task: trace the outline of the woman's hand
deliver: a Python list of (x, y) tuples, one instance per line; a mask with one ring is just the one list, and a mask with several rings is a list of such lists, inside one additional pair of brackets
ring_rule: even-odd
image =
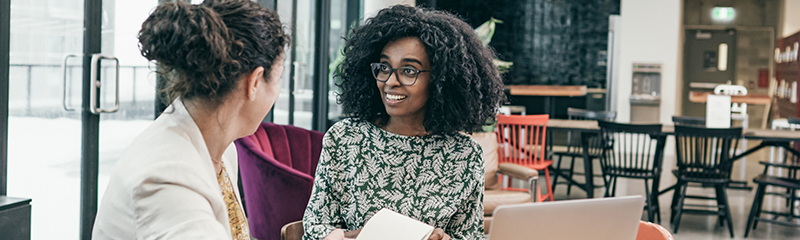
[(428, 240), (449, 240), (452, 238), (444, 232), (443, 229), (439, 228), (436, 228), (429, 237)]
[(353, 240), (357, 237), (358, 233), (360, 233), (361, 229), (353, 231), (348, 232), (344, 232), (344, 230), (342, 229), (335, 229), (327, 235), (324, 239), (325, 240)]
[(335, 229), (327, 235), (324, 239), (325, 240), (343, 240), (345, 239), (344, 235), (344, 231), (341, 229)]

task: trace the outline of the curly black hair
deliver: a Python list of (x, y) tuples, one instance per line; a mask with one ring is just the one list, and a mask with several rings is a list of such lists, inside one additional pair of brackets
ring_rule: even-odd
[(355, 28), (347, 39), (343, 54), (345, 58), (340, 67), (338, 87), (342, 90), (337, 99), (351, 118), (384, 124), (388, 122), (388, 116), (381, 100), (380, 93), (370, 68), (369, 63), (378, 62), (382, 50), (386, 44), (404, 37), (418, 37), (424, 45), (431, 64), (431, 84), (423, 125), (425, 130), (433, 134), (447, 134), (463, 131), (470, 133), (493, 121), (498, 107), (504, 97), (502, 81), (493, 63), (494, 53), (491, 49), (484, 47), (471, 26), (456, 16), (447, 12), (400, 5), (381, 10), (375, 17), (367, 20), (365, 25)]

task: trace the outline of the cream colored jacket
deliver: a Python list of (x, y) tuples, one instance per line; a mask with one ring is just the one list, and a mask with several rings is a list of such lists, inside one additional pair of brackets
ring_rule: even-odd
[[(125, 151), (115, 167), (100, 205), (92, 234), (95, 239), (231, 239), (231, 233), (227, 211), (208, 150), (199, 129), (179, 98), (150, 126), (137, 137)], [(223, 154), (223, 161), (239, 200), (237, 183), (238, 165), (235, 144), (231, 144)]]

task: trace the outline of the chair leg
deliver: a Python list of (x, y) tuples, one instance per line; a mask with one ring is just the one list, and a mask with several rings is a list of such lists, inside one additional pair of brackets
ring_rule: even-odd
[(726, 185), (719, 185), (717, 186), (719, 194), (717, 197), (722, 199), (721, 201), (723, 204), (724, 208), (724, 212), (728, 227), (731, 238), (734, 238), (734, 235), (732, 218), (726, 192)]
[[(551, 167), (556, 170), (557, 170), (557, 173), (562, 173), (563, 175), (563, 172), (561, 168), (561, 162), (563, 155), (560, 155), (559, 153), (557, 163), (553, 166), (552, 164)], [(553, 174), (553, 178), (552, 181), (553, 185), (550, 187), (554, 190), (556, 190), (556, 188), (558, 181), (559, 174)]]
[(681, 190), (682, 183), (683, 182), (679, 181), (674, 185), (673, 194), (673, 195), (670, 207), (671, 212), (670, 219), (670, 223), (674, 223), (674, 221), (676, 214), (676, 209), (678, 202)]
[[(786, 188), (786, 192), (785, 192), (787, 196), (786, 199), (786, 203), (785, 203), (787, 208), (790, 207), (791, 207), (792, 195), (793, 193), (791, 188)], [(789, 169), (787, 174), (788, 178), (793, 179), (794, 171), (790, 170)]]
[[(574, 170), (575, 156), (572, 156), (571, 159), (569, 170), (569, 177), (573, 179), (574, 179), (573, 176)], [(572, 186), (573, 186), (571, 182), (569, 182), (567, 186), (567, 196), (569, 196), (571, 191)]]
[(608, 182), (608, 184), (605, 189), (604, 197), (611, 197), (612, 195), (612, 191), (615, 187), (617, 178), (614, 176), (610, 176)]
[(759, 202), (757, 203), (759, 204), (757, 208), (756, 207), (756, 212), (755, 216), (758, 217), (755, 219), (754, 220), (752, 229), (754, 230), (756, 229), (759, 222), (759, 221), (757, 218), (760, 217), (763, 209), (763, 199), (765, 196), (767, 186), (765, 184), (765, 186), (761, 193)]
[(761, 202), (763, 201), (764, 192), (766, 187), (765, 184), (759, 184), (757, 188), (748, 218), (746, 226), (746, 230), (744, 236), (746, 238), (747, 238), (751, 229), (755, 229), (754, 221), (757, 216), (758, 215), (756, 215), (761, 206)]
[[(723, 209), (722, 209), (725, 205), (721, 196), (723, 193), (720, 192), (720, 188), (719, 184), (714, 186), (715, 190), (716, 199), (715, 197), (715, 199), (717, 203), (718, 210), (718, 214), (722, 212)], [(717, 216), (719, 225), (720, 227), (724, 227), (724, 214), (721, 214)]]
[[(548, 194), (544, 196), (540, 195), (542, 194), (538, 195), (541, 196), (540, 201), (543, 201), (548, 198), (551, 200), (549, 201), (554, 201), (554, 196), (553, 191), (551, 187), (552, 185), (550, 181), (550, 176), (548, 167), (544, 169), (547, 183), (546, 183)], [(541, 190), (541, 185), (540, 188)]]
[(718, 184), (714, 186), (714, 191), (716, 195), (718, 213), (721, 212), (723, 213), (721, 215), (717, 215), (717, 222), (719, 222), (719, 227), (724, 227), (725, 225), (725, 211), (723, 211), (723, 207), (727, 207), (727, 205), (724, 200), (726, 200), (721, 196), (725, 195), (724, 189), (723, 191)]
[(618, 177), (614, 177), (611, 194), (611, 197), (615, 197), (616, 196), (616, 192), (618, 181)]
[(686, 183), (682, 183), (679, 187), (681, 191), (675, 211), (674, 228), (673, 230), (675, 234), (677, 234), (679, 228), (682, 211), (684, 204), (685, 197), (687, 188)]
[(652, 197), (649, 189), (648, 188), (648, 179), (644, 179), (646, 202), (646, 206), (648, 214), (648, 221), (653, 222), (654, 222), (654, 218), (653, 205)]
[(656, 176), (653, 180), (653, 183), (651, 189), (651, 198), (654, 205), (654, 210), (657, 217), (658, 224), (661, 224), (660, 204), (659, 201), (659, 193), (658, 191), (660, 183), (660, 177)]
[(607, 186), (607, 181), (605, 172), (602, 171), (603, 170), (602, 167), (603, 166), (601, 166), (602, 177), (604, 185), (605, 186)]
[(610, 193), (610, 186), (613, 180), (613, 177), (611, 176), (608, 177), (610, 178), (606, 181), (604, 181), (604, 196), (602, 197), (609, 197)]

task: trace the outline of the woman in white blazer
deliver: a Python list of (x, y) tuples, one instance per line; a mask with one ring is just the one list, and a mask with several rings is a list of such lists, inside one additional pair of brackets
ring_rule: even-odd
[(241, 203), (236, 184), (238, 165), (234, 140), (254, 133), (278, 97), (280, 76), (283, 70), (283, 48), (289, 42), (277, 14), (249, 0), (206, 0), (203, 4), (193, 5), (181, 2), (159, 5), (143, 24), (139, 36), (141, 54), (149, 60), (155, 60), (165, 72), (161, 72), (167, 79), (165, 91), (171, 104), (152, 125), (139, 135), (127, 149), (115, 167), (97, 215), (93, 231), (93, 239), (249, 239), (249, 228)]

